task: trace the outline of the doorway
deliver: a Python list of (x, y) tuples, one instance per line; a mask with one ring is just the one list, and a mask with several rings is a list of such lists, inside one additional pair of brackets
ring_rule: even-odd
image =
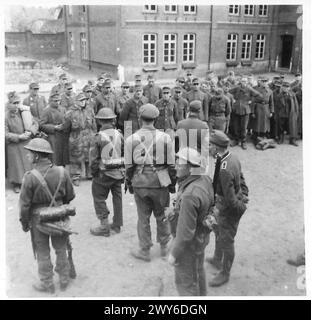
[(292, 55), (293, 37), (294, 36), (288, 35), (283, 35), (282, 37), (281, 35), (282, 43), (281, 62), (281, 68), (289, 68)]

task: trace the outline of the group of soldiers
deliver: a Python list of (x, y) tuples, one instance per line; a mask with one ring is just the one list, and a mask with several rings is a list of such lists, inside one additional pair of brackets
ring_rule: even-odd
[[(186, 78), (178, 77), (173, 88), (156, 86), (153, 75), (147, 76), (148, 84), (142, 87), (140, 75), (135, 76), (135, 85), (131, 87), (126, 81), (121, 84), (121, 93), (117, 93), (109, 76), (100, 74), (96, 86), (90, 82), (82, 88), (82, 92), (74, 94), (72, 85), (65, 74), (61, 74), (59, 84), (52, 88), (47, 106), (44, 98), (38, 94), (39, 85), (35, 83), (30, 84), (30, 96), (23, 101), (23, 105), (29, 105), (33, 117), (31, 130), (24, 130), (19, 96), (10, 92), (6, 120), (6, 133), (8, 157), (17, 157), (27, 149), (32, 155), (20, 160), (25, 174), (20, 195), (20, 219), (24, 231), (34, 230), (32, 234), (38, 261), (40, 282), (33, 287), (38, 291), (54, 292), (53, 271), (49, 253), (48, 235), (42, 235), (37, 227), (38, 220), (34, 208), (50, 206), (50, 199), (40, 194), (40, 184), (34, 177), (31, 169), (35, 168), (40, 171), (58, 204), (67, 204), (76, 196), (71, 183), (78, 187), (82, 175), (92, 179), (92, 191), (94, 206), (100, 224), (90, 229), (92, 235), (109, 237), (111, 233), (120, 233), (123, 225), (122, 184), (134, 196), (138, 216), (137, 229), (139, 248), (130, 252), (134, 258), (149, 262), (152, 243), (150, 224), (150, 217), (153, 212), (157, 225), (157, 241), (160, 245), (160, 255), (167, 258), (175, 269), (175, 282), (179, 295), (206, 295), (206, 284), (204, 266), (204, 253), (211, 231), (216, 233), (215, 256), (206, 260), (220, 271), (209, 283), (210, 286), (220, 286), (229, 280), (231, 267), (234, 259), (234, 240), (240, 219), (245, 212), (248, 199), (248, 192), (239, 161), (228, 149), (230, 142), (228, 135), (232, 136), (231, 145), (240, 144), (245, 150), (247, 130), (251, 130), (253, 137), (274, 135), (269, 122), (274, 119), (275, 138), (282, 142), (282, 134), (289, 133), (291, 143), (296, 145), (297, 133), (293, 131), (293, 119), (297, 122), (299, 111), (296, 97), (302, 85), (299, 78), (289, 91), (288, 84), (279, 79), (274, 79), (272, 89), (268, 88), (266, 78), (260, 78), (255, 88), (244, 75), (239, 81), (231, 71), (226, 78), (220, 79), (210, 74), (202, 82), (187, 71)], [(61, 288), (66, 289), (69, 282), (68, 260), (66, 254), (66, 236), (50, 235), (56, 254), (56, 270), (60, 276)], [(209, 155), (216, 159), (213, 181), (207, 172)], [(113, 218), (109, 224), (110, 211), (106, 203), (110, 190), (112, 194)], [(68, 171), (60, 181), (55, 168), (68, 165)], [(173, 208), (170, 203), (170, 194), (176, 194), (176, 184), (178, 189)], [(17, 193), (22, 180), (11, 180)], [(8, 159), (8, 178), (14, 172)], [(173, 235), (174, 239), (170, 250), (167, 245)]]

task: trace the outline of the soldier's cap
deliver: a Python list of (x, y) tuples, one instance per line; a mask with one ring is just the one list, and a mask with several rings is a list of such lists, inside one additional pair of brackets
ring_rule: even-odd
[(134, 79), (137, 81), (141, 81), (142, 76), (139, 74), (138, 74), (134, 76)]
[(171, 91), (172, 90), (168, 87), (166, 86), (162, 88), (162, 93), (170, 93)]
[(34, 82), (29, 84), (29, 89), (39, 89), (39, 84)]
[(297, 73), (296, 72), (295, 77), (300, 77), (301, 75), (301, 73)]
[(60, 75), (59, 78), (60, 79), (68, 79), (66, 74), (64, 73)]
[(12, 99), (12, 103), (16, 102), (20, 102), (21, 101), (20, 97), (16, 94), (14, 94), (14, 96), (10, 99)]
[(223, 148), (227, 148), (229, 144), (230, 140), (227, 135), (223, 132), (219, 130), (214, 130), (211, 132), (210, 139), (210, 143), (211, 143)]
[(134, 88), (134, 92), (141, 91), (143, 91), (143, 86), (139, 85), (135, 85)]
[(53, 151), (50, 144), (47, 140), (40, 138), (33, 138), (28, 144), (24, 146), (24, 148), (32, 151), (46, 153), (52, 154), (53, 152)]
[(194, 100), (190, 102), (189, 107), (189, 111), (192, 112), (196, 113), (200, 113), (202, 106), (202, 102), (199, 100)]
[(267, 82), (268, 80), (268, 78), (264, 76), (259, 76), (258, 79), (258, 81)]
[(185, 78), (182, 76), (178, 76), (180, 77), (177, 77), (176, 81), (183, 82), (185, 82)]
[(197, 83), (199, 83), (199, 79), (197, 78), (193, 78), (192, 80), (192, 84)]
[(110, 79), (107, 79), (105, 80), (103, 85), (105, 86), (103, 87), (110, 86), (111, 86), (112, 83)]
[(188, 147), (185, 147), (180, 149), (176, 156), (179, 159), (181, 159), (195, 167), (200, 167), (201, 165), (201, 154), (196, 150), (192, 148)]
[(285, 78), (284, 74), (280, 74), (279, 76), (282, 80), (283, 79)]
[(105, 72), (104, 74), (103, 72), (103, 77), (106, 79), (111, 79), (112, 77), (112, 76), (109, 72)]
[(65, 84), (65, 88), (68, 89), (72, 89), (73, 88), (72, 83), (69, 82)]
[(157, 107), (152, 104), (148, 103), (146, 104), (141, 106), (139, 110), (140, 117), (147, 120), (152, 120), (156, 119), (159, 115), (159, 111)]
[(216, 91), (217, 96), (218, 95), (222, 95), (224, 93), (222, 88), (217, 88)]
[(87, 92), (92, 91), (92, 90), (91, 86), (87, 84), (87, 85), (84, 86), (82, 90), (83, 92)]
[(99, 74), (101, 75), (98, 75), (97, 80), (104, 79), (104, 78), (103, 74)]
[(60, 100), (60, 96), (58, 92), (54, 92), (56, 93), (52, 93), (50, 96), (50, 99), (57, 100), (55, 99)]
[(282, 86), (285, 87), (290, 87), (290, 83), (288, 82), (284, 82), (286, 81), (282, 82)]
[(101, 109), (100, 109), (95, 117), (95, 118), (100, 119), (112, 119), (116, 118), (116, 117), (115, 113), (109, 108), (105, 107)]
[(274, 85), (278, 87), (282, 87), (282, 82), (278, 80), (276, 80), (274, 84)]
[(154, 78), (155, 80), (154, 75), (150, 74), (147, 76), (147, 80), (154, 80)]
[(77, 94), (76, 99), (78, 101), (86, 100), (87, 99), (84, 93), (83, 92), (79, 92), (81, 93)]
[(7, 94), (8, 99), (12, 99), (15, 95), (17, 93), (14, 91), (12, 91)]
[(130, 86), (128, 82), (127, 83), (126, 81), (122, 83), (121, 86), (122, 87), (129, 87)]
[(176, 91), (181, 93), (182, 92), (182, 88), (180, 86), (176, 86), (173, 88), (175, 93)]

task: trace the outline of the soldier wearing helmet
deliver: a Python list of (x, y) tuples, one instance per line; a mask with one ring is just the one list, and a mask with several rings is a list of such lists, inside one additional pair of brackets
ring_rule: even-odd
[(83, 91), (76, 96), (75, 104), (67, 112), (65, 116), (65, 127), (69, 134), (69, 150), (70, 172), (71, 177), (75, 186), (79, 186), (81, 176), (85, 176), (87, 178), (91, 178), (89, 166), (89, 153), (90, 149), (96, 129), (96, 125), (94, 112), (92, 108), (87, 106), (86, 101), (87, 99)]
[(207, 258), (208, 262), (220, 270), (218, 274), (209, 282), (209, 286), (220, 286), (229, 281), (230, 273), (235, 254), (234, 247), (234, 240), (240, 219), (246, 209), (246, 204), (248, 201), (248, 189), (241, 168), (241, 164), (237, 157), (228, 151), (229, 139), (226, 134), (218, 130), (214, 130), (210, 137), (210, 151), (212, 156), (217, 158), (215, 172), (219, 172), (218, 176), (214, 177), (214, 191), (216, 194), (216, 207), (218, 210), (217, 219), (219, 230), (219, 234), (216, 240), (214, 255), (212, 258)]
[[(122, 156), (124, 143), (122, 134), (115, 128), (115, 122), (116, 116), (110, 108), (101, 108), (96, 117), (101, 127), (99, 132), (95, 135), (95, 142), (90, 152), (91, 169), (93, 178), (92, 183), (92, 191), (93, 199), (96, 215), (100, 222), (99, 226), (90, 229), (90, 233), (96, 236), (102, 236), (109, 237), (111, 231), (119, 234), (123, 225), (122, 196), (121, 185), (124, 180), (124, 164)], [(112, 224), (109, 224), (108, 218), (110, 211), (107, 206), (106, 201), (110, 191), (112, 192), (113, 212), (113, 217)]]
[(202, 296), (206, 295), (206, 284), (204, 266), (204, 252), (209, 240), (210, 229), (203, 224), (214, 202), (214, 193), (211, 179), (206, 175), (200, 175), (201, 158), (201, 154), (196, 150), (189, 147), (185, 147), (180, 150), (177, 155), (178, 160), (176, 166), (177, 181), (179, 186), (176, 200), (174, 222), (177, 223), (176, 229), (176, 233), (168, 259), (169, 263), (175, 266), (175, 282), (179, 295), (184, 296)]
[(159, 115), (159, 111), (157, 107), (151, 104), (145, 104), (139, 109), (139, 113), (142, 127), (132, 135), (127, 138), (125, 144), (125, 154), (126, 184), (130, 192), (134, 194), (138, 216), (138, 224), (137, 224), (139, 244), (139, 249), (131, 252), (134, 257), (146, 261), (150, 261), (150, 249), (152, 245), (150, 226), (150, 219), (152, 212), (156, 218), (157, 228), (157, 239), (161, 247), (161, 256), (165, 258), (167, 251), (167, 245), (170, 239), (169, 225), (165, 218), (164, 209), (169, 203), (169, 193), (175, 193), (175, 184), (174, 153), (172, 140), (169, 135), (155, 128), (154, 125), (155, 120)]
[(20, 221), (24, 232), (31, 231), (34, 251), (37, 258), (38, 268), (39, 282), (34, 284), (33, 288), (38, 291), (43, 292), (54, 293), (55, 289), (53, 281), (53, 266), (51, 260), (49, 243), (50, 239), (56, 255), (56, 262), (55, 271), (59, 274), (60, 286), (60, 290), (65, 290), (69, 283), (69, 265), (67, 257), (66, 247), (68, 236), (66, 235), (60, 236), (48, 235), (40, 231), (36, 226), (39, 222), (38, 209), (49, 206), (52, 201), (33, 172), (35, 170), (41, 174), (46, 182), (51, 194), (55, 196), (55, 200), (58, 205), (67, 204), (74, 199), (75, 195), (71, 181), (67, 171), (62, 168), (65, 172), (61, 181), (60, 178), (60, 167), (55, 166), (50, 160), (49, 157), (53, 152), (49, 142), (40, 138), (35, 138), (24, 147), (30, 151), (29, 159), (33, 166), (33, 170), (29, 171), (24, 174), (23, 181), (19, 200), (20, 206)]

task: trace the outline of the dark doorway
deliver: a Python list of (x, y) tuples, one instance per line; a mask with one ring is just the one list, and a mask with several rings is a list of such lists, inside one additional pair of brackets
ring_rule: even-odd
[(281, 67), (284, 68), (289, 68), (292, 55), (293, 36), (289, 35), (283, 35), (282, 37), (281, 35), (282, 43), (281, 64)]

